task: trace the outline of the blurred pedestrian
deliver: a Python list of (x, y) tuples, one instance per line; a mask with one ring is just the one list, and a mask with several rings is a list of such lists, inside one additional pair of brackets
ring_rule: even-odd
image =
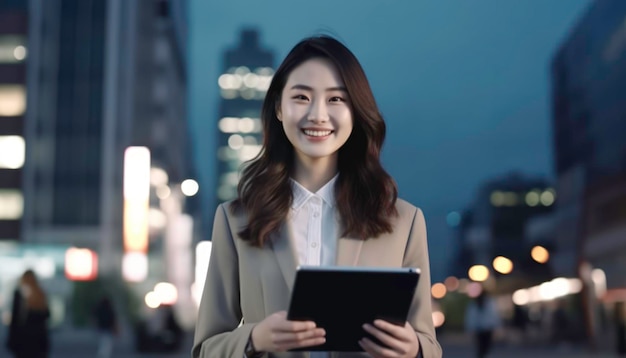
[(149, 318), (147, 330), (149, 335), (151, 338), (153, 350), (162, 351), (175, 351), (179, 349), (181, 345), (184, 333), (176, 318), (173, 306), (166, 304), (162, 304), (155, 310), (153, 315)]
[[(380, 153), (385, 137), (385, 124), (363, 69), (354, 54), (341, 42), (329, 36), (315, 36), (303, 40), (293, 47), (273, 76), (263, 104), (262, 115), (264, 141), (259, 155), (246, 164), (239, 182), (237, 199), (219, 205), (216, 211), (212, 237), (213, 247), (197, 320), (192, 354), (193, 358), (226, 357), (301, 357), (301, 353), (285, 353), (294, 348), (305, 349), (325, 343), (326, 331), (311, 321), (291, 321), (286, 318), (292, 283), (298, 265), (333, 266), (333, 265), (419, 267), (422, 272), (406, 322), (399, 326), (380, 320), (364, 325), (363, 339), (352, 342), (374, 357), (410, 357), (439, 358), (442, 354), (432, 321), (429, 262), (424, 215), (418, 207), (398, 198), (397, 184), (380, 163)], [(365, 337), (368, 333), (385, 342), (388, 349)], [(311, 358), (330, 357), (329, 352), (311, 352)], [(338, 352), (333, 357), (355, 357), (352, 353)]]
[(50, 315), (46, 294), (40, 285), (34, 271), (30, 270), (26, 270), (21, 277), (19, 282), (19, 286), (15, 289), (13, 297), (11, 319), (7, 341), (7, 346), (9, 350), (17, 358), (44, 358), (48, 357), (50, 346), (50, 340), (48, 326), (48, 322)]
[(95, 319), (99, 337), (98, 341), (97, 358), (108, 358), (112, 356), (114, 345), (115, 337), (118, 333), (118, 322), (116, 312), (111, 298), (107, 295), (104, 295), (96, 305), (93, 312)]
[(570, 338), (571, 326), (572, 323), (565, 306), (566, 304), (564, 300), (558, 300), (554, 302), (555, 307), (552, 313), (552, 317), (551, 321), (552, 325), (552, 343), (561, 347), (562, 348), (566, 348), (568, 344)]
[(525, 343), (527, 339), (527, 329), (529, 322), (529, 315), (527, 310), (525, 307), (515, 304), (514, 303), (512, 323), (512, 328), (517, 332), (520, 342)]
[(470, 332), (473, 336), (475, 346), (476, 358), (482, 358), (487, 357), (492, 350), (493, 338), (495, 332), (501, 325), (501, 319), (496, 307), (495, 300), (489, 296), (487, 292), (483, 289), (479, 295), (474, 300), (468, 304), (465, 314), (465, 323), (466, 331)]
[(614, 319), (616, 338), (616, 350), (619, 356), (626, 356), (626, 304), (622, 301), (617, 301), (614, 306)]

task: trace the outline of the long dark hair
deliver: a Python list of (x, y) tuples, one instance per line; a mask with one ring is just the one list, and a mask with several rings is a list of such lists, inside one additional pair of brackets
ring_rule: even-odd
[(317, 36), (303, 39), (291, 50), (275, 73), (264, 100), (261, 116), (264, 134), (262, 149), (258, 156), (245, 165), (238, 187), (238, 197), (231, 207), (233, 213), (244, 208), (248, 218), (248, 224), (238, 235), (253, 246), (262, 247), (271, 233), (277, 231), (287, 217), (293, 198), (289, 180), (294, 163), (294, 149), (285, 134), (277, 115), (283, 89), (291, 72), (304, 62), (313, 58), (324, 58), (334, 64), (344, 82), (350, 101), (354, 124), (352, 133), (338, 154), (338, 168), (339, 174), (335, 189), (336, 204), (340, 215), (343, 236), (365, 239), (392, 231), (391, 217), (396, 216), (397, 185), (380, 163), (380, 152), (385, 138), (386, 126), (377, 106), (367, 78), (358, 60), (348, 48), (334, 38), (327, 36)]

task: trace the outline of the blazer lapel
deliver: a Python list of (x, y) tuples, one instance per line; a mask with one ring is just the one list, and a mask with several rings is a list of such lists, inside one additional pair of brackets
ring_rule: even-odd
[(271, 247), (290, 292), (294, 289), (293, 288), (295, 277), (295, 273), (298, 263), (295, 246), (289, 226), (285, 223), (283, 223), (279, 232), (273, 234), (270, 243)]
[(341, 266), (356, 266), (358, 262), (359, 256), (361, 252), (364, 240), (351, 238), (339, 238), (338, 243), (336, 261), (336, 265)]

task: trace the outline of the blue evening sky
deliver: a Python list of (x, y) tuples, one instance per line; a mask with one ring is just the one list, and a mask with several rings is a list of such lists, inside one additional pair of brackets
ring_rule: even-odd
[(380, 108), (387, 122), (388, 134), (383, 153), (384, 165), (398, 183), (401, 197), (424, 209), (428, 227), (433, 280), (443, 280), (450, 256), (452, 239), (446, 223), (446, 213), (468, 207), (480, 182), (512, 170), (552, 178), (549, 65), (556, 49), (592, 1), (588, 0), (482, 0), (478, 1), (458, 0), (439, 1), (413, 0), (318, 0), (310, 2), (238, 0), (218, 1), (190, 0), (190, 114), (196, 158), (207, 218), (213, 217), (214, 165), (218, 94), (217, 78), (221, 67), (221, 53), (225, 48), (236, 45), (241, 27), (254, 27), (260, 30), (263, 46), (275, 51), (277, 64), (300, 38), (321, 32), (334, 35), (347, 44), (360, 60), (369, 78)]

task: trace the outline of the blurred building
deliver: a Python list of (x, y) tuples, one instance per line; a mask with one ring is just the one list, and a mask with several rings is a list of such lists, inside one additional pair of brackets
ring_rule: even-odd
[(23, 201), (22, 179), (25, 156), (24, 119), (26, 108), (26, 48), (28, 24), (28, 1), (0, 1), (0, 240), (19, 240), (21, 233), (21, 222), (23, 214)]
[[(98, 275), (137, 281), (135, 288), (139, 293), (150, 291), (157, 281), (168, 281), (177, 286), (179, 299), (190, 303), (193, 264), (192, 249), (193, 235), (199, 235), (198, 205), (194, 196), (198, 191), (186, 110), (187, 97), (186, 0), (154, 0), (136, 1), (114, 0), (34, 0), (29, 2), (28, 51), (28, 99), (24, 131), (26, 139), (26, 158), (23, 177), (25, 201), (21, 240), (34, 248), (48, 246), (89, 248), (98, 254)], [(145, 232), (146, 246), (144, 259), (127, 261), (129, 224), (138, 236)], [(129, 183), (146, 185), (146, 207), (133, 208), (129, 207), (125, 188)], [(128, 168), (126, 149), (130, 147), (137, 147), (147, 154), (135, 168)], [(124, 175), (131, 169), (143, 169), (145, 164), (146, 176), (130, 178)], [(62, 279), (65, 262), (61, 261), (53, 272), (55, 278)], [(14, 100), (15, 123), (21, 124)], [(12, 120), (0, 122), (0, 131), (4, 129)], [(17, 90), (11, 88), (14, 98), (21, 98)], [(11, 25), (2, 18), (0, 28)], [(14, 75), (20, 73), (20, 67), (15, 67)]]
[(272, 52), (262, 47), (259, 39), (260, 35), (258, 31), (250, 29), (241, 31), (239, 42), (236, 47), (225, 51), (222, 61), (222, 72), (218, 81), (220, 92), (217, 147), (217, 184), (215, 196), (219, 203), (233, 199), (237, 196), (237, 186), (242, 163), (253, 158), (259, 153), (262, 142), (262, 127), (260, 116), (262, 104), (273, 74), (274, 56)]
[[(545, 179), (524, 176), (518, 173), (511, 173), (504, 176), (495, 178), (484, 183), (479, 189), (470, 210), (472, 215), (463, 227), (463, 240), (466, 253), (470, 256), (471, 265), (484, 265), (491, 270), (490, 276), (496, 284), (494, 290), (510, 293), (519, 288), (526, 287), (549, 277), (550, 273), (546, 266), (535, 262), (531, 256), (531, 248), (526, 239), (526, 225), (532, 218), (550, 213), (556, 200), (556, 192)], [(501, 256), (506, 263), (504, 269), (496, 269), (493, 260)]]
[[(626, 290), (626, 175), (626, 2), (617, 0), (593, 1), (588, 10), (571, 31), (554, 56), (552, 68), (554, 145), (558, 179), (559, 205), (557, 210), (559, 234), (558, 251), (569, 253), (563, 260), (563, 269), (578, 274), (578, 269), (584, 261), (604, 271), (609, 290)], [(621, 298), (626, 301), (626, 293)]]

